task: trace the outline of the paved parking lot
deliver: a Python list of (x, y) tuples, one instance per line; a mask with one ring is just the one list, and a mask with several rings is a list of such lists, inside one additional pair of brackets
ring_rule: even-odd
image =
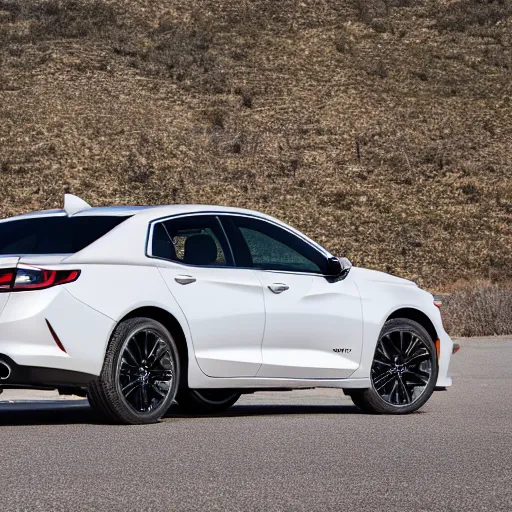
[(160, 424), (149, 426), (115, 426), (98, 424), (84, 400), (58, 400), (57, 394), (43, 393), (36, 397), (45, 401), (8, 403), (4, 400), (29, 399), (34, 395), (10, 391), (0, 396), (0, 443), (0, 502), (2, 511), (136, 510), (303, 511), (512, 511), (512, 341), (498, 338), (483, 340), (461, 340), (462, 351), (454, 357), (452, 372), (456, 383), (450, 391), (437, 393), (420, 412), (406, 417), (369, 416), (360, 413), (340, 391), (316, 390), (248, 395), (227, 413), (216, 417), (184, 418), (175, 411)]

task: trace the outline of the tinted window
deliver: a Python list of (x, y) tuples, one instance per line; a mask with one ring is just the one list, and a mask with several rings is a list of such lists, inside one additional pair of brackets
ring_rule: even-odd
[(223, 216), (222, 218), (234, 249), (237, 266), (252, 267), (267, 270), (275, 270), (318, 273), (325, 274), (326, 259), (322, 254), (300, 238), (292, 233), (273, 224), (253, 218), (232, 216), (234, 217)]
[(152, 254), (158, 257), (187, 264), (198, 265), (208, 265), (229, 266), (233, 265), (229, 248), (219, 221), (213, 216), (190, 216), (177, 218), (156, 224), (153, 229)]
[(0, 255), (13, 254), (19, 255), (26, 254), (61, 254), (76, 253), (100, 238), (128, 217), (118, 216), (96, 216), (72, 217), (56, 216), (19, 220), (0, 223)]

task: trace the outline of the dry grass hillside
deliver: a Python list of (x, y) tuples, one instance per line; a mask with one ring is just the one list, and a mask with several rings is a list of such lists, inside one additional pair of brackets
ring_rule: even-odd
[(277, 216), (298, 227), (336, 253), (362, 265), (402, 275), (434, 288), (477, 276), (491, 281), (512, 279), (512, 0), (174, 0), (0, 0), (0, 216), (61, 206), (64, 192), (74, 192), (93, 204), (213, 203), (254, 208)]

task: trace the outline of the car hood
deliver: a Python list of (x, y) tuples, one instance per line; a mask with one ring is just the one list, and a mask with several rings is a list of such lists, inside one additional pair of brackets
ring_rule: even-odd
[(360, 280), (359, 279), (373, 282), (390, 284), (412, 286), (417, 286), (415, 282), (402, 278), (398, 277), (379, 271), (356, 267), (352, 267), (351, 271), (356, 279)]

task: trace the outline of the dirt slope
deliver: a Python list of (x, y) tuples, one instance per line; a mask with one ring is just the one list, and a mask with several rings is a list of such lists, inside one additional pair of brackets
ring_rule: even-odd
[(186, 202), (223, 204), (254, 208), (280, 217), (357, 264), (393, 272), (434, 287), (474, 276), (501, 280), (512, 276), (512, 1), (302, 0), (125, 0), (65, 0), (33, 1), (0, 0), (0, 215), (61, 206), (63, 192), (72, 191), (95, 205)]

